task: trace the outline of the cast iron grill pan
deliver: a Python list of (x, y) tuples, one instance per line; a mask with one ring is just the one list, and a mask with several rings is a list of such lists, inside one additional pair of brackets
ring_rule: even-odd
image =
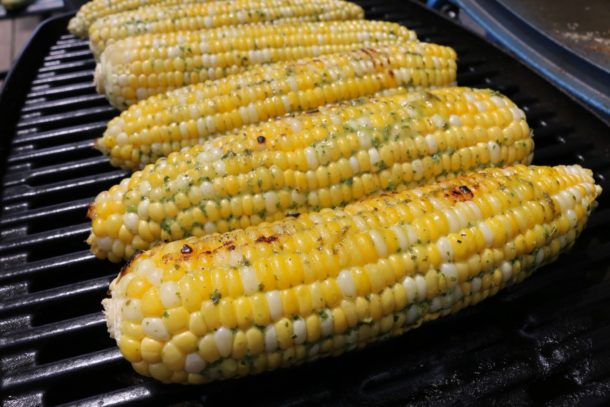
[[(93, 139), (101, 135), (108, 120), (118, 113), (92, 87), (93, 59), (86, 42), (65, 33), (69, 15), (48, 20), (39, 28), (8, 78), (0, 102), (0, 119), (2, 188), (0, 223), (0, 396), (3, 406), (76, 404), (99, 405), (176, 404), (219, 406), (248, 402), (255, 405), (301, 406), (306, 405), (390, 405), (487, 404), (540, 405), (607, 404), (610, 400), (610, 282), (606, 276), (610, 254), (610, 203), (606, 193), (573, 251), (524, 282), (479, 305), (433, 323), (382, 344), (336, 358), (247, 378), (191, 387), (159, 384), (134, 373), (106, 332), (100, 302), (120, 266), (94, 259), (84, 242), (89, 230), (85, 209), (97, 193), (120, 181), (128, 173), (113, 168), (92, 146)], [(580, 163), (593, 169), (603, 188), (610, 173), (608, 127), (591, 113), (502, 52), (452, 22), (416, 4), (385, 1), (361, 1), (369, 18), (396, 21), (416, 30), (421, 39), (455, 47), (460, 57), (458, 80), (461, 85), (493, 88), (508, 95), (525, 110), (536, 141), (535, 164)]]

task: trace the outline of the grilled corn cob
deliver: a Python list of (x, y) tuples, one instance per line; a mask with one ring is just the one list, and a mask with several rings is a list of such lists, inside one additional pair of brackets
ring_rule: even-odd
[(368, 47), (417, 41), (414, 32), (393, 23), (373, 21), (342, 22), (304, 23), (297, 26), (284, 25), (256, 24), (216, 29), (200, 32), (188, 32), (163, 35), (149, 35), (127, 38), (109, 46), (102, 56), (95, 73), (95, 81), (98, 92), (105, 93), (112, 104), (120, 108), (126, 108), (131, 102), (173, 89), (211, 79), (216, 79), (240, 72), (257, 65), (294, 60)]
[(273, 121), (245, 127), (238, 133), (224, 135), (157, 161), (98, 196), (90, 208), (89, 215), (92, 220), (92, 232), (88, 240), (96, 256), (116, 261), (130, 257), (138, 250), (145, 250), (159, 242), (242, 228), (263, 222), (277, 220), (287, 215), (343, 205), (379, 191), (402, 189), (477, 168), (530, 162), (534, 144), (522, 112), (509, 100), (490, 91), (464, 88), (446, 88), (431, 91), (349, 101), (339, 105), (322, 107), (318, 111), (294, 115)]
[(332, 209), (233, 232), (183, 240), (159, 246), (136, 257), (110, 285), (111, 298), (104, 301), (109, 331), (137, 372), (165, 382), (196, 383), (241, 376), (294, 365), (358, 348), (377, 340), (399, 335), (426, 322), (478, 303), (508, 285), (522, 281), (537, 268), (556, 259), (561, 252), (571, 247), (581, 232), (600, 192), (589, 171), (578, 166), (542, 167), (517, 166), (505, 169), (489, 169), (413, 190), (369, 199), (338, 209)]
[(91, 24), (98, 19), (105, 16), (131, 10), (134, 10), (146, 6), (161, 4), (165, 6), (181, 5), (193, 3), (203, 3), (207, 0), (93, 0), (86, 3), (80, 8), (75, 16), (69, 21), (68, 30), (73, 34), (84, 39), (88, 36), (88, 31)]
[(155, 6), (141, 8), (133, 11), (110, 15), (99, 19), (92, 24), (89, 30), (90, 47), (96, 55), (100, 55), (107, 45), (121, 39), (138, 35), (147, 34), (203, 30), (217, 27), (259, 22), (292, 23), (312, 21), (354, 20), (364, 18), (364, 12), (359, 6), (340, 0), (309, 0), (305, 2), (298, 0), (237, 0), (233, 1), (180, 5), (167, 7)]
[[(455, 52), (450, 48), (432, 44), (410, 43), (406, 45), (364, 49), (286, 63), (272, 64), (221, 79), (185, 87), (146, 99), (133, 106), (111, 121), (103, 137), (97, 141), (97, 148), (109, 156), (113, 165), (131, 169), (141, 168), (145, 165), (184, 147), (204, 142), (208, 137), (251, 123), (258, 122), (290, 112), (316, 108), (321, 105), (402, 87), (414, 88), (448, 86), (455, 82), (456, 71)], [(177, 141), (172, 135), (173, 130), (181, 130)]]

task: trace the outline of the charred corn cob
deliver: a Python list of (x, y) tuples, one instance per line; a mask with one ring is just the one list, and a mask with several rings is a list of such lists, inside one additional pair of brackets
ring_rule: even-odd
[(415, 33), (393, 23), (370, 21), (343, 22), (304, 23), (297, 26), (257, 24), (223, 28), (205, 31), (163, 35), (149, 35), (122, 40), (108, 47), (96, 68), (95, 81), (98, 92), (105, 93), (112, 104), (125, 109), (130, 102), (144, 99), (150, 96), (187, 85), (225, 77), (257, 65), (288, 61), (374, 46), (416, 41)]
[[(113, 165), (131, 169), (141, 168), (145, 165), (184, 147), (202, 143), (210, 136), (235, 129), (246, 124), (258, 122), (290, 112), (312, 109), (325, 104), (367, 95), (398, 88), (414, 88), (448, 86), (455, 82), (456, 70), (455, 53), (452, 49), (433, 44), (410, 43), (406, 45), (364, 49), (286, 63), (273, 64), (217, 80), (185, 87), (146, 99), (133, 106), (111, 121), (103, 137), (97, 141), (97, 148), (109, 156)], [(174, 130), (179, 130), (179, 136), (177, 140), (171, 135)]]
[(245, 127), (237, 133), (224, 135), (157, 161), (98, 196), (90, 208), (89, 215), (92, 220), (92, 232), (88, 240), (96, 256), (116, 261), (130, 257), (138, 250), (146, 250), (156, 243), (235, 229), (279, 219), (287, 215), (343, 205), (379, 191), (402, 189), (477, 168), (530, 162), (534, 144), (522, 112), (509, 100), (490, 91), (464, 88), (447, 88), (433, 91), (354, 100), (339, 105), (322, 107), (318, 111), (289, 116), (278, 120)]
[(413, 190), (365, 200), (340, 209), (332, 209), (233, 232), (183, 240), (159, 246), (136, 257), (110, 285), (111, 298), (104, 301), (109, 332), (116, 340), (120, 350), (138, 373), (166, 382), (197, 383), (242, 376), (294, 365), (365, 346), (374, 341), (401, 334), (426, 322), (475, 304), (530, 275), (537, 268), (556, 259), (561, 252), (571, 247), (581, 232), (600, 192), (589, 171), (578, 166), (544, 167), (517, 166), (505, 169), (489, 169)]
[(165, 6), (181, 5), (193, 3), (203, 3), (207, 0), (93, 0), (84, 4), (77, 13), (69, 22), (68, 29), (71, 33), (79, 37), (84, 38), (88, 37), (88, 31), (91, 24), (98, 19), (105, 16), (131, 10), (134, 10), (146, 6), (161, 4)]
[(363, 19), (364, 11), (357, 5), (340, 0), (309, 0), (305, 2), (298, 0), (237, 0), (233, 1), (180, 5), (167, 7), (155, 6), (141, 8), (133, 11), (110, 15), (99, 19), (92, 24), (89, 30), (90, 47), (96, 55), (100, 55), (107, 45), (121, 39), (144, 34), (165, 33), (183, 31), (194, 31), (233, 25), (262, 22), (287, 23), (294, 23), (308, 21), (326, 21)]

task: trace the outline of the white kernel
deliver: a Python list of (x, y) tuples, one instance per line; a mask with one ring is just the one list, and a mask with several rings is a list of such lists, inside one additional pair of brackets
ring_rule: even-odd
[(442, 307), (442, 303), (440, 298), (438, 296), (433, 298), (430, 304), (430, 312), (435, 312), (439, 311)]
[(417, 288), (414, 279), (411, 277), (405, 277), (402, 284), (406, 291), (407, 299), (407, 303), (413, 303), (417, 294)]
[(128, 230), (132, 233), (137, 233), (137, 229), (139, 218), (137, 214), (129, 212), (123, 215), (123, 222)]
[(214, 340), (217, 348), (219, 352), (222, 357), (227, 357), (231, 354), (232, 348), (233, 338), (233, 334), (231, 330), (225, 327), (219, 327), (214, 334)]
[(365, 149), (371, 148), (372, 144), (371, 138), (367, 132), (361, 131), (357, 131), (357, 136), (359, 140), (360, 148)]
[(462, 124), (460, 117), (456, 115), (450, 115), (449, 122), (450, 125), (453, 126), (461, 126)]
[(424, 277), (420, 275), (415, 276), (415, 282), (417, 289), (417, 301), (420, 302), (425, 300), (427, 295), (426, 282)]
[(404, 226), (404, 229), (408, 238), (409, 242), (409, 245), (417, 244), (418, 238), (412, 226), (408, 224)]
[(220, 160), (214, 162), (214, 169), (217, 175), (223, 176), (221, 175), (226, 175), (226, 169), (224, 161)]
[(393, 225), (390, 229), (394, 234), (395, 235), (399, 245), (400, 249), (404, 251), (408, 248), (408, 239), (403, 230), (399, 225)]
[(358, 215), (354, 215), (351, 219), (359, 230), (364, 230), (368, 229), (368, 226), (366, 222), (363, 218)]
[(308, 147), (304, 149), (304, 151), (309, 169), (316, 169), (319, 165), (317, 157), (315, 150), (311, 147)]
[(256, 276), (255, 270), (249, 266), (248, 267), (244, 267), (240, 269), (240, 273), (241, 279), (245, 294), (249, 295), (259, 291), (259, 282)]
[(341, 271), (336, 279), (338, 285), (341, 290), (344, 297), (351, 297), (355, 296), (356, 292), (356, 287), (351, 272), (348, 270)]
[(279, 203), (279, 199), (276, 192), (272, 191), (267, 191), (269, 192), (264, 193), (265, 208), (266, 208), (267, 212), (272, 213), (276, 212), (278, 209)]
[(159, 288), (159, 293), (161, 301), (164, 307), (169, 308), (177, 307), (182, 303), (178, 294), (178, 285), (174, 282), (162, 282)]
[(452, 288), (457, 285), (458, 279), (458, 273), (456, 265), (451, 263), (443, 263), (440, 268), (440, 272), (445, 278), (447, 287)]
[(214, 119), (212, 115), (210, 115), (205, 118), (205, 122), (208, 134), (214, 133), (216, 129), (216, 127)]
[(487, 143), (487, 147), (490, 155), (490, 159), (492, 163), (497, 163), (500, 161), (501, 157), (501, 149), (499, 145), (494, 141), (490, 141)]
[(436, 114), (431, 117), (432, 124), (433, 123), (437, 128), (441, 128), (445, 127), (446, 124), (442, 117), (438, 114)]
[(503, 278), (503, 282), (507, 282), (510, 278), (512, 274), (512, 266), (508, 261), (504, 261), (501, 265), (500, 268)]
[(413, 172), (413, 179), (416, 180), (420, 180), (423, 176), (424, 167), (422, 162), (419, 158), (411, 162), (411, 164)]
[(359, 163), (356, 157), (355, 156), (351, 156), (349, 160), (352, 171), (354, 175), (358, 174), (360, 172), (360, 168)]
[(570, 224), (571, 227), (575, 227), (577, 225), (578, 221), (578, 217), (576, 213), (573, 209), (569, 209), (566, 211), (566, 215)]
[(144, 332), (147, 336), (153, 339), (160, 341), (165, 341), (169, 340), (169, 334), (165, 326), (160, 318), (144, 318), (141, 325)]
[(357, 121), (359, 126), (363, 127), (368, 128), (372, 126), (372, 123), (369, 117), (365, 116), (361, 116)]
[(125, 145), (128, 141), (128, 137), (126, 133), (124, 132), (120, 132), (122, 133), (119, 133), (116, 139), (118, 145)]
[(304, 320), (302, 319), (298, 319), (294, 321), (293, 321), (294, 343), (297, 344), (301, 344), (305, 342), (306, 338), (306, 324)]
[(191, 353), (186, 356), (185, 365), (185, 371), (188, 373), (200, 373), (206, 366), (206, 362), (202, 359), (198, 353)]
[(408, 324), (412, 324), (416, 322), (420, 316), (420, 311), (418, 306), (414, 305), (413, 305), (411, 306), (410, 306), (406, 314), (406, 323)]
[(214, 188), (212, 183), (208, 181), (203, 181), (200, 186), (200, 190), (204, 199), (212, 199), (215, 197), (215, 193)]
[(480, 291), (481, 287), (481, 279), (477, 277), (475, 278), (473, 278), (471, 282), (471, 289), (472, 293), (477, 293)]
[(448, 262), (453, 260), (454, 253), (453, 250), (452, 246), (450, 242), (445, 236), (439, 238), (436, 244), (439, 250), (441, 257), (444, 262)]
[(380, 258), (385, 258), (388, 254), (388, 250), (387, 245), (383, 238), (383, 237), (379, 231), (375, 230), (370, 230), (369, 235), (373, 241), (377, 253)]
[(426, 145), (427, 144), (428, 145), (429, 153), (431, 154), (435, 154), (438, 150), (438, 146), (435, 137), (431, 134), (429, 134), (425, 136)]
[(516, 107), (511, 107), (510, 110), (513, 116), (514, 121), (515, 120), (518, 120), (525, 119), (525, 115), (523, 112), (523, 111)]
[(127, 321), (140, 322), (144, 316), (141, 311), (141, 307), (140, 300), (136, 299), (131, 299), (123, 303), (121, 310), (122, 310), (122, 318)]
[(480, 101), (476, 101), (475, 104), (479, 112), (485, 112), (487, 109), (486, 104), (484, 102)]
[(277, 337), (275, 328), (273, 325), (269, 325), (265, 330), (265, 351), (267, 352), (271, 352), (276, 350), (277, 348)]
[(445, 208), (442, 212), (446, 219), (448, 223), (450, 232), (455, 232), (459, 230), (460, 230), (460, 222), (455, 212), (450, 208)]
[(483, 233), (487, 246), (490, 247), (493, 245), (494, 238), (492, 232), (485, 222), (481, 222), (478, 226), (482, 233)]
[(295, 118), (290, 118), (286, 120), (290, 126), (293, 132), (296, 133), (300, 132), (302, 129), (302, 125), (301, 121)]
[(498, 108), (502, 109), (506, 107), (506, 103), (503, 98), (495, 95), (490, 98), (490, 99)]
[(173, 59), (174, 58), (178, 57), (180, 53), (178, 47), (176, 46), (170, 46), (169, 48), (168, 46), (167, 53), (168, 57)]
[(369, 149), (368, 152), (369, 157), (371, 166), (373, 166), (375, 165), (381, 160), (380, 157), (378, 150), (375, 148), (373, 147)]
[(276, 321), (283, 317), (283, 308), (280, 296), (279, 291), (275, 290), (268, 292), (265, 294), (269, 308), (269, 310), (272, 320)]
[(208, 234), (214, 233), (216, 230), (216, 226), (214, 222), (210, 221), (209, 221), (205, 223), (204, 228), (205, 232)]
[(322, 315), (321, 320), (320, 329), (322, 338), (330, 336), (332, 334), (333, 324), (333, 316), (331, 311), (327, 309), (324, 309), (321, 314)]

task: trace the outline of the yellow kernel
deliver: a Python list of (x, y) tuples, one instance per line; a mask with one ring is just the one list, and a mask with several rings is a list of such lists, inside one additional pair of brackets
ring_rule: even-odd
[(224, 378), (230, 378), (234, 376), (237, 372), (237, 362), (233, 359), (229, 358), (224, 360), (223, 360), (221, 364), (220, 365), (220, 369)]
[(122, 335), (121, 336), (118, 342), (118, 345), (121, 352), (126, 359), (131, 362), (138, 362), (142, 360), (141, 351), (140, 341), (129, 337), (130, 336)]
[(122, 336), (127, 336), (135, 340), (141, 340), (145, 336), (142, 328), (140, 324), (132, 322), (125, 320), (121, 320), (121, 330)]
[(149, 369), (149, 365), (145, 361), (142, 361), (138, 362), (132, 363), (132, 365), (135, 371), (139, 374), (145, 376), (150, 376)]
[(150, 365), (149, 366), (149, 372), (152, 377), (158, 380), (166, 383), (170, 381), (173, 373), (164, 363), (155, 363)]
[(141, 353), (143, 360), (149, 363), (156, 363), (161, 361), (161, 351), (163, 347), (163, 343), (153, 339), (147, 337), (142, 340), (141, 345)]
[(165, 326), (170, 334), (178, 333), (184, 330), (188, 327), (189, 319), (190, 316), (186, 309), (181, 307), (170, 309), (165, 311), (163, 315), (163, 322)]
[(213, 332), (205, 336), (199, 341), (198, 348), (199, 355), (208, 363), (212, 363), (220, 358), (220, 354), (215, 342), (214, 336)]
[(292, 338), (293, 334), (292, 322), (287, 318), (283, 318), (274, 324), (278, 343), (282, 349), (286, 349), (294, 343)]
[(306, 323), (307, 341), (311, 343), (319, 340), (321, 334), (320, 329), (320, 319), (319, 315), (315, 314), (306, 318)]
[(189, 317), (189, 331), (200, 338), (202, 336), (209, 331), (206, 325), (201, 312), (197, 311), (191, 313)]
[(232, 358), (239, 359), (243, 358), (248, 350), (248, 342), (246, 334), (241, 330), (236, 332), (233, 339)]
[(220, 324), (228, 328), (235, 328), (237, 325), (237, 321), (236, 316), (235, 309), (233, 305), (233, 300), (230, 298), (224, 298), (220, 300), (218, 305), (219, 311)]
[(171, 341), (176, 347), (186, 354), (193, 352), (197, 349), (197, 338), (192, 332), (186, 331), (174, 336)]
[(201, 310), (204, 320), (209, 330), (217, 329), (220, 325), (220, 321), (219, 316), (218, 307), (210, 301), (205, 301), (202, 305)]
[(141, 311), (145, 317), (159, 317), (164, 313), (164, 308), (159, 296), (157, 288), (152, 287), (142, 296), (141, 303)]
[(253, 327), (246, 331), (246, 335), (248, 346), (249, 351), (252, 355), (256, 355), (261, 354), (264, 350), (264, 336), (262, 331), (259, 328)]
[(343, 334), (347, 328), (347, 320), (344, 311), (340, 308), (336, 308), (332, 310), (333, 320), (333, 330), (335, 335)]
[(185, 356), (180, 350), (180, 349), (171, 342), (165, 344), (161, 352), (162, 361), (168, 368), (175, 371), (184, 369), (185, 360)]

